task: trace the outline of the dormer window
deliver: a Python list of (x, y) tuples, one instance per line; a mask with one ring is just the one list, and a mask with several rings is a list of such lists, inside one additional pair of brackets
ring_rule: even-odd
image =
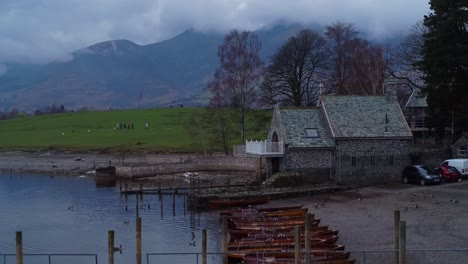
[(319, 136), (317, 130), (314, 128), (306, 128), (305, 130), (305, 134), (307, 138), (318, 138)]

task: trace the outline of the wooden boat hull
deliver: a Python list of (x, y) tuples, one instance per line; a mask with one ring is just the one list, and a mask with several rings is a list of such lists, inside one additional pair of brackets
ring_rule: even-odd
[[(275, 252), (277, 253), (270, 252), (266, 252), (259, 256), (252, 254), (247, 254), (244, 258), (245, 263), (261, 263), (295, 263), (295, 252)], [(339, 251), (337, 252), (317, 252), (310, 255), (310, 259), (311, 263), (323, 262), (326, 261), (347, 260), (350, 256), (350, 252), (345, 252)], [(305, 254), (301, 254), (302, 263), (305, 263)]]
[[(250, 248), (266, 248), (272, 246), (272, 247), (291, 246), (295, 245), (295, 239), (287, 239), (277, 240), (270, 238), (263, 240), (256, 240), (236, 242), (228, 242), (228, 250), (240, 250)], [(312, 238), (311, 243), (312, 247), (327, 244), (333, 244), (337, 242), (339, 236), (332, 236), (324, 238)], [(303, 238), (301, 242), (303, 244)]]
[(244, 212), (246, 213), (255, 211), (261, 213), (266, 212), (285, 211), (293, 210), (302, 208), (302, 205), (298, 206), (294, 206), (278, 207), (269, 207), (251, 208), (245, 209), (241, 208), (237, 208), (229, 210), (223, 210), (220, 212), (220, 216), (225, 215), (231, 216), (233, 214), (238, 214)]
[(212, 209), (227, 207), (240, 206), (247, 206), (251, 205), (268, 203), (271, 199), (267, 196), (263, 196), (263, 197), (254, 198), (250, 199), (229, 200), (223, 199), (217, 200), (213, 200), (209, 201), (209, 207)]
[[(292, 234), (294, 237), (294, 233), (293, 229), (289, 230), (245, 230), (233, 229), (229, 229), (228, 232), (230, 236), (230, 240), (234, 241), (235, 239), (239, 239), (243, 237), (254, 236), (257, 234), (277, 234), (275, 235), (284, 234)], [(315, 226), (317, 227), (312, 227), (311, 230), (313, 232), (328, 230), (328, 226)]]

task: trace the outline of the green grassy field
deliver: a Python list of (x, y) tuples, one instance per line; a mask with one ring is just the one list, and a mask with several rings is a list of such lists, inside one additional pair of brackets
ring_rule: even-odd
[[(87, 112), (77, 112), (29, 117), (0, 121), (0, 150), (25, 150), (48, 149), (85, 151), (86, 150), (113, 151), (135, 151), (144, 150), (158, 152), (195, 152), (204, 150), (204, 141), (208, 151), (219, 151), (222, 147), (211, 143), (209, 125), (204, 114), (208, 110), (201, 108), (166, 108), (162, 109), (122, 110)], [(266, 137), (267, 127), (248, 138), (260, 139)], [(134, 129), (116, 129), (118, 123), (134, 124)], [(150, 127), (145, 128), (146, 121)], [(240, 140), (232, 143), (240, 144)], [(265, 115), (271, 115), (269, 110)]]

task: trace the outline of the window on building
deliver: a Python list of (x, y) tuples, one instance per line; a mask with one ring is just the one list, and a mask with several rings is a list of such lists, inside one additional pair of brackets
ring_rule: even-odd
[(352, 164), (350, 165), (355, 166), (356, 166), (356, 157), (352, 156), (354, 157), (351, 157), (351, 162)]
[(372, 166), (375, 165), (375, 157), (373, 156), (372, 155), (370, 161)]
[(459, 151), (458, 155), (461, 156), (467, 156), (468, 154), (468, 148), (465, 144), (465, 146), (459, 146)]
[(319, 136), (317, 130), (313, 128), (306, 128), (305, 131), (306, 137), (309, 138), (318, 138)]
[(389, 165), (394, 165), (394, 157), (393, 156), (389, 156)]

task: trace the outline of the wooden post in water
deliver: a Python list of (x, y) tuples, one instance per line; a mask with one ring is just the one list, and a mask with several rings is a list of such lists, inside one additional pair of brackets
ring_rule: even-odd
[(295, 264), (300, 264), (301, 262), (301, 254), (300, 256), (301, 247), (300, 230), (300, 226), (298, 225), (296, 225), (294, 229), (294, 233), (295, 237), (294, 241), (295, 249)]
[(136, 216), (138, 219), (139, 215), (139, 202), (138, 193), (136, 196)]
[(159, 196), (160, 206), (160, 213), (162, 219), (163, 217), (163, 203), (164, 201), (163, 196), (160, 192)]
[(17, 231), (16, 234), (16, 264), (23, 264), (23, 246), (22, 231)]
[(311, 219), (312, 217), (310, 213), (308, 213), (306, 214), (305, 223), (305, 231), (304, 229), (305, 235), (305, 254), (306, 263), (309, 264), (310, 260), (311, 241)]
[(139, 196), (141, 202), (143, 199), (143, 184), (141, 183), (139, 183)]
[(176, 214), (176, 202), (175, 204), (176, 199), (176, 195), (177, 194), (173, 193), (173, 207), (172, 205), (173, 209), (173, 216), (177, 215)]
[(227, 253), (228, 247), (228, 217), (227, 215), (223, 215), (222, 218), (221, 234), (222, 238), (222, 252), (223, 264), (228, 264), (228, 257)]
[(114, 230), (109, 230), (108, 233), (108, 258), (109, 264), (114, 264)]
[(400, 221), (399, 226), (399, 232), (400, 236), (399, 243), (399, 264), (406, 264), (406, 222), (404, 221)]
[(136, 264), (142, 264), (142, 250), (141, 231), (141, 217), (137, 217), (136, 222)]
[(398, 264), (399, 264), (399, 246), (400, 234), (399, 230), (400, 220), (400, 212), (399, 210), (395, 210), (394, 213), (394, 241), (395, 259), (395, 263)]
[(202, 264), (207, 264), (207, 231), (206, 229), (202, 229)]

